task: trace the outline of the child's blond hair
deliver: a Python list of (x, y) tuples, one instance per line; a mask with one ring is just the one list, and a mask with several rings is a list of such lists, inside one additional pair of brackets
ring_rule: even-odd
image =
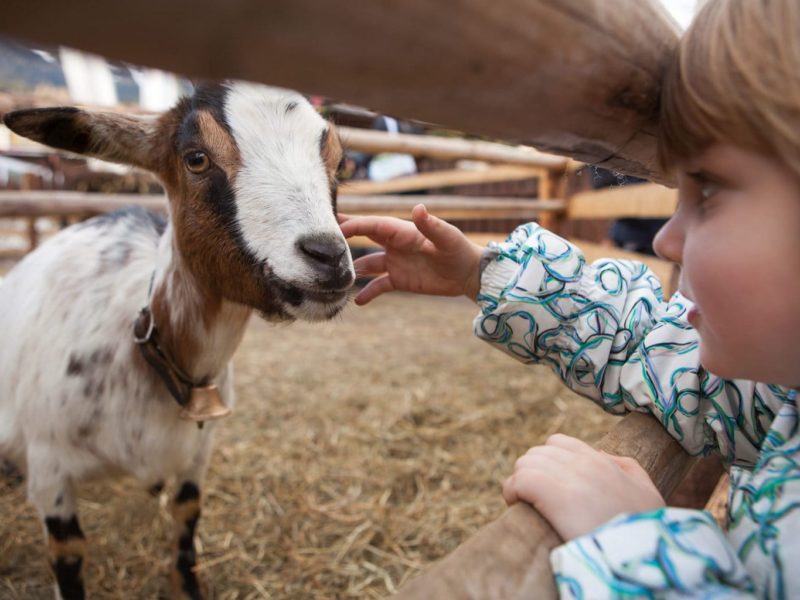
[(662, 96), (659, 143), (659, 157), (663, 167), (670, 168), (678, 161), (689, 159), (714, 143), (729, 143), (781, 159), (800, 179), (800, 0), (708, 0), (684, 36), (667, 70)]

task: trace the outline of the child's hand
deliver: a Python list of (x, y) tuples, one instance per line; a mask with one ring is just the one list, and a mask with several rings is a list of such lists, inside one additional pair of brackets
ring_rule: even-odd
[(512, 476), (503, 485), (503, 495), (509, 506), (521, 500), (530, 504), (544, 516), (565, 541), (587, 534), (619, 514), (652, 510), (664, 506), (665, 502), (644, 469), (632, 458), (614, 456), (594, 449), (582, 441), (562, 434), (550, 436), (545, 445), (532, 448), (516, 462)]
[(354, 217), (339, 215), (340, 227), (347, 238), (357, 235), (364, 235), (384, 247), (384, 252), (366, 255), (356, 260), (354, 264), (358, 275), (381, 275), (369, 283), (356, 297), (356, 304), (363, 305), (384, 293), (394, 290), (445, 296), (465, 295), (474, 301), (480, 288), (480, 260), (483, 249), (468, 240), (460, 230), (444, 221), (429, 214), (423, 205), (417, 205), (412, 211), (413, 223), (399, 219), (387, 217)]

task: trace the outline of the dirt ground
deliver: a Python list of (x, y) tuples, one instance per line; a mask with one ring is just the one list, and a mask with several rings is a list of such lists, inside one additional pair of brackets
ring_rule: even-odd
[[(238, 405), (221, 427), (206, 484), (203, 514), (199, 527), (200, 569), (216, 599), (384, 598), (430, 563), (443, 556), (505, 509), (499, 489), (518, 455), (558, 430), (595, 442), (615, 420), (565, 389), (547, 367), (525, 366), (475, 339), (470, 328), (477, 307), (466, 301), (393, 294), (363, 308), (352, 306), (335, 323), (271, 325), (254, 318), (235, 359)], [(93, 599), (165, 598), (172, 531), (165, 495), (157, 501), (131, 480), (89, 484), (81, 489), (80, 518), (90, 544), (87, 584)], [(52, 592), (39, 523), (24, 496), (24, 487), (0, 476), (0, 599), (50, 599)]]

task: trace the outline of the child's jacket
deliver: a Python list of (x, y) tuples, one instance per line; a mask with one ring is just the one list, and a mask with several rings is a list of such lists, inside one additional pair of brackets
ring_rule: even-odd
[[(550, 556), (562, 598), (636, 598), (721, 597), (800, 598), (800, 436), (795, 392), (776, 386), (740, 380), (723, 380), (705, 371), (699, 363), (698, 334), (684, 318), (690, 302), (678, 294), (665, 303), (659, 282), (643, 264), (622, 260), (602, 260), (588, 266), (578, 248), (533, 223), (519, 228), (504, 243), (490, 246), (497, 254), (483, 272), (479, 303), (482, 308), (473, 325), (478, 336), (524, 362), (549, 364), (569, 387), (616, 414), (634, 410), (651, 412), (693, 456), (717, 450), (731, 467), (730, 530), (722, 532), (708, 512), (668, 508), (652, 512), (619, 516), (590, 534), (560, 546)], [(758, 332), (753, 331), (753, 343), (758, 343)]]

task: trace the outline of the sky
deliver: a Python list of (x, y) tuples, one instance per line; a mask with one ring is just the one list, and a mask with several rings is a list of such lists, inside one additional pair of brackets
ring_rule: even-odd
[(691, 20), (695, 9), (696, 0), (660, 0), (680, 25), (685, 29)]

